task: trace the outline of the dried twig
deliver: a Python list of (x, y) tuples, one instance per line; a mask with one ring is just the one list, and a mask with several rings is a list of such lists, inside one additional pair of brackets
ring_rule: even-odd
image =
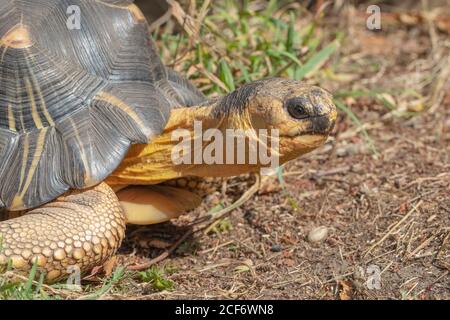
[(173, 13), (172, 13), (173, 11), (171, 6), (169, 6), (169, 8), (166, 12), (166, 13), (149, 25), (149, 31), (152, 33), (158, 29), (160, 27), (171, 19)]
[(155, 258), (150, 260), (147, 262), (137, 265), (128, 266), (127, 268), (128, 270), (137, 271), (145, 270), (149, 268), (153, 265), (157, 263), (162, 261), (171, 255), (189, 236), (193, 234), (193, 230), (192, 229), (188, 231), (168, 249), (163, 252), (162, 254)]
[(386, 234), (377, 242), (373, 245), (365, 252), (364, 257), (366, 257), (371, 251), (382, 243), (404, 222), (409, 218), (411, 214), (419, 208), (423, 201), (421, 199), (417, 204), (417, 205), (412, 208), (401, 220), (388, 230)]
[(415, 249), (406, 257), (407, 260), (416, 257), (417, 259), (417, 253), (428, 245), (432, 240), (436, 238), (439, 233), (439, 232), (432, 235), (432, 236), (428, 238), (424, 241)]
[(208, 221), (204, 224), (198, 226), (196, 232), (204, 230), (206, 234), (209, 230), (207, 229), (215, 222), (222, 219), (226, 216), (231, 212), (242, 205), (252, 197), (259, 189), (261, 180), (259, 175), (256, 175), (256, 181), (254, 185), (248, 190), (234, 203), (232, 205), (214, 213), (209, 213), (203, 218), (207, 218), (208, 220), (212, 219), (212, 221)]

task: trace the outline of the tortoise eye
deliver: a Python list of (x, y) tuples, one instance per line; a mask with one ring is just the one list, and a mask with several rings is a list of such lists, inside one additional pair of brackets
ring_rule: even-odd
[(307, 100), (303, 98), (298, 97), (289, 100), (286, 102), (286, 106), (287, 110), (291, 117), (296, 118), (294, 119), (300, 120), (305, 119), (309, 117), (307, 105), (308, 104)]

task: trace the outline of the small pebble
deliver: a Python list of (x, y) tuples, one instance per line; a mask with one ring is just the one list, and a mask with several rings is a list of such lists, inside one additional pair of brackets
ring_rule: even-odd
[(311, 242), (315, 243), (320, 242), (326, 239), (328, 235), (328, 228), (324, 226), (320, 226), (311, 230), (308, 235), (308, 241)]
[(281, 245), (275, 244), (276, 245), (272, 245), (271, 250), (273, 252), (281, 252), (282, 250), (282, 249)]
[(364, 173), (365, 168), (364, 167), (364, 166), (358, 163), (351, 165), (351, 171), (355, 173)]

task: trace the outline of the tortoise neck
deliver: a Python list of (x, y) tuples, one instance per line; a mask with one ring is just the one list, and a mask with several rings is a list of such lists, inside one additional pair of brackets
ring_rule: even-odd
[(164, 130), (163, 134), (167, 133), (171, 133), (184, 129), (191, 131), (195, 129), (194, 128), (196, 123), (202, 123), (204, 128), (217, 128), (227, 117), (219, 115), (214, 111), (217, 107), (217, 103), (214, 99), (213, 101), (205, 103), (199, 106), (186, 107), (173, 109), (170, 116), (169, 120)]
[[(251, 124), (246, 112), (234, 113), (217, 112), (220, 107), (220, 100), (215, 100), (198, 106), (173, 109), (163, 133), (151, 140), (149, 144), (132, 146), (127, 155), (115, 172), (107, 179), (107, 183), (114, 186), (121, 185), (142, 185), (157, 184), (165, 181), (189, 176), (206, 177), (221, 177), (234, 176), (258, 170), (259, 165), (241, 165), (211, 164), (202, 157), (206, 146), (217, 138), (213, 135), (208, 139), (208, 131), (221, 135), (226, 137), (226, 130), (233, 129), (251, 129)], [(226, 139), (222, 138), (224, 158), (229, 151)], [(188, 148), (179, 150), (184, 147)]]

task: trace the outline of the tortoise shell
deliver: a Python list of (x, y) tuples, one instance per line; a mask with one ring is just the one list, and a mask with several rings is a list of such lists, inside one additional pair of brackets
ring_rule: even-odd
[(95, 185), (102, 181), (120, 164), (131, 144), (145, 143), (163, 131), (172, 107), (192, 104), (204, 98), (190, 84), (163, 66), (152, 42), (144, 15), (130, 0), (1, 0), (0, 5), (0, 208), (19, 210), (35, 207), (54, 199), (71, 188), (80, 189)]

